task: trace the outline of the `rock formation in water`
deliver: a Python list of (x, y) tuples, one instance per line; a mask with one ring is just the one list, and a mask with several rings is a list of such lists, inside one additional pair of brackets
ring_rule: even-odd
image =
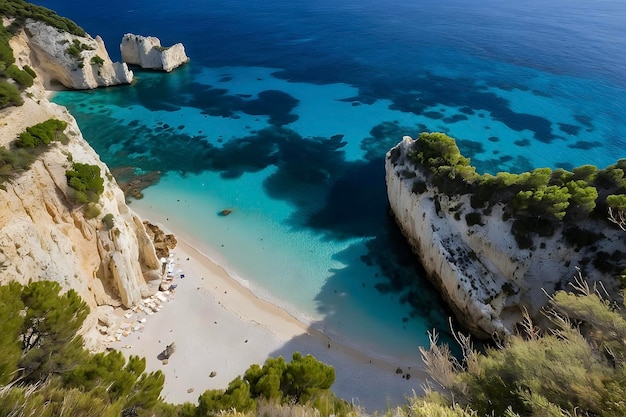
[(155, 37), (147, 37), (131, 34), (125, 34), (123, 38), (120, 46), (123, 62), (133, 65), (137, 65), (145, 69), (163, 70), (169, 72), (189, 61), (182, 43), (178, 43), (170, 47), (162, 47), (159, 39)]
[(67, 33), (41, 22), (28, 19), (25, 25), (25, 31), (26, 37), (21, 37), (25, 47), (21, 49), (27, 54), (32, 67), (39, 68), (45, 88), (54, 88), (56, 84), (60, 84), (67, 88), (76, 89), (92, 89), (98, 87), (132, 83), (133, 73), (129, 71), (126, 64), (111, 61), (102, 39), (98, 36), (94, 39), (88, 35), (83, 37)]
[[(126, 204), (124, 195), (107, 168), (83, 137), (74, 119), (65, 108), (49, 102), (41, 80), (62, 80), (75, 88), (89, 88), (95, 79), (85, 76), (85, 72), (68, 70), (68, 61), (62, 56), (58, 62), (39, 38), (46, 32), (52, 37), (47, 43), (57, 43), (67, 37), (36, 22), (27, 22), (27, 29), (31, 34), (22, 34), (9, 40), (18, 66), (30, 65), (36, 72), (35, 84), (27, 90), (23, 106), (0, 110), (0, 145), (6, 146), (28, 127), (52, 118), (68, 122), (65, 133), (70, 140), (65, 144), (55, 142), (37, 158), (29, 170), (3, 183), (0, 192), (0, 284), (15, 280), (24, 284), (31, 280), (51, 280), (59, 282), (65, 289), (74, 288), (91, 307), (91, 314), (84, 327), (89, 330), (86, 339), (89, 346), (95, 347), (100, 339), (95, 333), (95, 324), (99, 320), (106, 325), (113, 323), (112, 307), (119, 306), (131, 307), (158, 290), (162, 276), (162, 264), (156, 254), (154, 246), (141, 220)], [(100, 213), (92, 218), (72, 197), (65, 173), (72, 167), (72, 161), (99, 166), (104, 178), (104, 190), (97, 203)], [(101, 75), (97, 84), (111, 79)], [(105, 51), (95, 50), (103, 56), (108, 56)]]
[[(571, 229), (566, 233), (566, 222), (557, 223), (554, 230), (544, 236), (534, 235), (532, 246), (523, 249), (511, 231), (514, 219), (507, 215), (505, 205), (501, 203), (479, 208), (471, 193), (461, 194), (443, 192), (432, 183), (432, 177), (424, 167), (416, 163), (415, 141), (406, 136), (386, 157), (386, 182), (391, 210), (399, 226), (420, 259), (430, 278), (454, 312), (458, 321), (475, 335), (483, 338), (510, 332), (521, 317), (523, 310), (527, 308), (532, 318), (541, 319), (540, 309), (547, 303), (547, 294), (566, 286), (577, 272), (576, 267), (580, 266), (589, 282), (602, 281), (609, 293), (619, 294), (619, 280), (600, 270), (612, 261), (626, 268), (626, 234), (601, 218), (586, 219), (583, 224), (574, 226), (585, 230)], [(578, 236), (596, 236), (597, 240), (589, 245), (573, 244), (571, 230), (577, 231)], [(595, 263), (605, 253), (606, 264)]]

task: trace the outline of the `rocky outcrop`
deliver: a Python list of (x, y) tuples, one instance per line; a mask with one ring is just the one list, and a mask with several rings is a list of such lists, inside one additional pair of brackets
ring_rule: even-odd
[(102, 39), (98, 36), (94, 39), (89, 36), (82, 37), (63, 32), (42, 22), (27, 20), (25, 27), (26, 38), (28, 58), (34, 68), (38, 68), (46, 88), (50, 89), (60, 84), (67, 88), (76, 89), (92, 89), (98, 87), (132, 83), (133, 74), (124, 63), (112, 63)]
[[(28, 171), (2, 184), (0, 191), (0, 283), (15, 281), (26, 284), (31, 280), (51, 280), (59, 282), (63, 288), (76, 290), (89, 305), (92, 313), (85, 323), (87, 345), (96, 350), (101, 339), (95, 329), (98, 321), (105, 324), (114, 319), (110, 308), (118, 306), (131, 307), (158, 290), (162, 276), (162, 264), (156, 254), (154, 246), (141, 220), (126, 204), (124, 195), (107, 168), (84, 139), (74, 119), (65, 108), (49, 102), (40, 80), (47, 71), (29, 59), (41, 57), (29, 49), (30, 43), (23, 34), (10, 40), (18, 66), (29, 65), (38, 73), (35, 85), (29, 88), (23, 106), (5, 109), (0, 112), (0, 145), (6, 146), (27, 127), (52, 118), (68, 121), (65, 133), (69, 139), (66, 145), (55, 141), (47, 151), (40, 155)], [(94, 217), (86, 216), (82, 207), (72, 198), (65, 174), (72, 161), (100, 166), (104, 180), (104, 190), (97, 203), (100, 213)], [(105, 223), (103, 219), (106, 215), (113, 220)]]
[[(406, 136), (386, 157), (386, 183), (391, 210), (402, 231), (419, 257), (430, 278), (454, 312), (458, 321), (475, 335), (483, 338), (510, 332), (521, 317), (523, 309), (527, 309), (533, 318), (541, 320), (540, 308), (547, 303), (547, 295), (565, 286), (576, 273), (576, 266), (588, 263), (594, 256), (587, 251), (571, 247), (563, 237), (562, 231), (557, 230), (552, 237), (537, 238), (534, 249), (520, 249), (511, 233), (511, 220), (503, 220), (503, 207), (497, 205), (476, 224), (467, 221), (465, 215), (472, 211), (469, 195), (448, 196), (438, 191), (416, 168), (408, 156), (413, 140)], [(626, 252), (623, 231), (616, 229), (610, 230), (598, 221), (596, 225), (587, 225), (603, 232), (602, 247), (607, 253)], [(609, 292), (617, 293), (617, 282), (590, 266), (583, 272), (590, 281), (602, 281)], [(415, 186), (426, 182), (426, 186)]]
[(143, 223), (150, 238), (154, 245), (157, 255), (160, 259), (165, 258), (169, 258), (171, 249), (172, 250), (176, 247), (177, 243), (176, 237), (172, 234), (165, 234), (158, 226), (151, 223), (145, 220)]
[[(11, 181), (4, 183), (4, 190), (0, 190), (0, 260), (3, 282), (15, 280), (25, 284), (30, 280), (56, 280), (65, 288), (75, 288), (92, 305), (121, 305), (130, 307), (157, 291), (161, 278), (161, 263), (141, 221), (126, 205), (124, 195), (108, 172), (107, 168), (83, 138), (74, 120), (65, 109), (40, 99), (39, 111), (44, 113), (43, 118), (56, 118), (68, 121), (67, 135), (71, 138), (67, 145), (55, 144), (36, 161), (28, 172)], [(81, 208), (72, 200), (64, 172), (71, 166), (70, 159), (78, 162), (99, 165), (105, 177), (105, 190), (98, 203), (101, 215), (89, 220)], [(113, 215), (113, 228), (107, 229), (102, 222), (103, 215)]]
[(145, 69), (163, 70), (169, 72), (189, 61), (182, 43), (178, 43), (170, 47), (162, 47), (159, 39), (155, 37), (147, 37), (131, 34), (125, 34), (123, 38), (120, 46), (123, 62), (133, 65), (137, 65)]

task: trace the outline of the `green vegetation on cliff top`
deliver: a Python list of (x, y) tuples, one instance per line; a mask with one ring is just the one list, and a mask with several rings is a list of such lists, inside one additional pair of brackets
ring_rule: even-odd
[(530, 172), (515, 174), (501, 172), (496, 175), (486, 174), (479, 175), (468, 159), (462, 156), (455, 140), (442, 133), (422, 133), (413, 144), (409, 156), (430, 178), (439, 189), (446, 194), (476, 194), (483, 204), (505, 203), (511, 214), (517, 217), (532, 217), (558, 221), (566, 219), (582, 220), (591, 215), (598, 206), (604, 217), (609, 206), (617, 208), (626, 206), (626, 159), (621, 159), (615, 164), (601, 170), (591, 165), (585, 165), (575, 168), (571, 172), (563, 169), (538, 168)]
[(54, 11), (41, 6), (35, 5), (22, 0), (0, 0), (0, 15), (16, 19), (18, 27), (23, 25), (24, 21), (29, 18), (34, 20), (43, 22), (62, 31), (78, 36), (85, 36), (86, 32), (74, 22), (67, 18), (59, 16)]
[(63, 133), (67, 125), (66, 122), (55, 119), (50, 119), (39, 124), (28, 127), (25, 131), (21, 133), (17, 139), (10, 144), (9, 149), (0, 145), (0, 189), (3, 189), (3, 183), (8, 180), (15, 177), (24, 171), (28, 170), (38, 155), (45, 151), (50, 143), (57, 140), (63, 142), (67, 141), (67, 136)]
[[(606, 219), (609, 208), (622, 211), (626, 210), (626, 158), (602, 170), (592, 165), (583, 165), (572, 170), (541, 168), (520, 174), (501, 172), (496, 175), (478, 174), (468, 158), (462, 155), (454, 139), (442, 133), (422, 133), (413, 143), (408, 155), (416, 170), (422, 173), (428, 182), (436, 186), (439, 191), (447, 195), (457, 195), (470, 194), (472, 208), (488, 214), (494, 205), (500, 203), (505, 205), (504, 220), (510, 218), (514, 220), (512, 231), (521, 249), (533, 246), (531, 234), (536, 233), (543, 236), (550, 235), (558, 223), (577, 224), (589, 218)], [(424, 182), (415, 179), (414, 192), (421, 193), (427, 189)], [(579, 245), (590, 235), (578, 233), (572, 237)], [(399, 149), (394, 149), (390, 156), (392, 163), (399, 157)], [(475, 224), (480, 223), (479, 219), (472, 218)]]
[(16, 65), (12, 49), (9, 44), (9, 40), (23, 26), (27, 18), (43, 22), (62, 31), (79, 36), (85, 36), (86, 32), (70, 19), (58, 16), (54, 11), (21, 0), (0, 0), (0, 15), (12, 19), (12, 23), (7, 28), (0, 24), (0, 109), (9, 106), (19, 106), (24, 103), (20, 92), (32, 85), (35, 74), (33, 70), (27, 66), (20, 68)]

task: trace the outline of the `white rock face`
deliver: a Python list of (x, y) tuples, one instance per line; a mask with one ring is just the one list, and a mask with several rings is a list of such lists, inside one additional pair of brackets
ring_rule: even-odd
[[(41, 83), (46, 71), (36, 65), (42, 61), (32, 61), (40, 56), (30, 51), (27, 37), (23, 34), (10, 39), (17, 65), (30, 65), (38, 74), (34, 85), (28, 89), (30, 95), (24, 97), (24, 106), (0, 110), (0, 145), (6, 146), (29, 126), (54, 118), (67, 121), (68, 126), (65, 132), (69, 138), (67, 146), (56, 142), (34, 162), (31, 169), (14, 179), (4, 182), (0, 191), (0, 283), (15, 281), (26, 284), (31, 280), (52, 280), (60, 283), (65, 290), (72, 288), (79, 293), (91, 308), (91, 313), (83, 325), (83, 335), (88, 348), (99, 351), (102, 347), (96, 324), (116, 321), (110, 309), (117, 306), (131, 307), (145, 297), (155, 293), (161, 281), (161, 263), (141, 221), (126, 205), (123, 193), (95, 152), (83, 138), (74, 119), (65, 108), (49, 102)], [(99, 200), (100, 216), (87, 220), (82, 209), (73, 203), (64, 172), (71, 167), (70, 154), (73, 161), (98, 165), (102, 173), (105, 189)], [(107, 213), (113, 215), (114, 225), (109, 231), (103, 226), (102, 219)]]
[(125, 34), (122, 40), (120, 47), (123, 62), (132, 65), (137, 65), (145, 69), (150, 69), (161, 70), (169, 72), (189, 61), (182, 43), (178, 43), (170, 47), (162, 47), (159, 39), (155, 37), (147, 37), (131, 34)]
[[(43, 113), (41, 119), (56, 118), (69, 122), (66, 132), (71, 139), (67, 146), (55, 144), (34, 163), (31, 169), (14, 180), (4, 183), (5, 190), (0, 190), (0, 262), (3, 266), (0, 282), (16, 281), (26, 284), (30, 280), (51, 280), (59, 282), (65, 289), (74, 288), (91, 306), (106, 305), (131, 307), (147, 296), (156, 292), (161, 278), (161, 264), (140, 220), (127, 206), (123, 194), (98, 156), (83, 138), (74, 120), (65, 109), (41, 99), (39, 109)], [(68, 156), (77, 162), (99, 165), (105, 180), (105, 190), (98, 203), (102, 214), (94, 219), (86, 219), (80, 206), (74, 205), (64, 172), (71, 167)], [(102, 216), (112, 214), (114, 221), (113, 229), (107, 231), (102, 222)]]
[[(57, 82), (68, 88), (75, 89), (92, 89), (98, 87), (132, 83), (133, 74), (124, 63), (112, 63), (102, 39), (98, 36), (94, 39), (90, 37), (80, 37), (64, 32), (40, 22), (28, 20), (25, 27), (30, 55), (30, 60), (35, 68), (39, 68), (44, 80), (44, 87), (49, 88), (54, 87)], [(68, 48), (76, 44), (80, 52), (78, 57), (68, 54)]]
[[(584, 250), (577, 251), (565, 242), (559, 229), (551, 238), (535, 238), (536, 250), (520, 250), (511, 232), (511, 221), (502, 221), (503, 206), (495, 206), (489, 215), (483, 215), (483, 225), (468, 226), (464, 215), (473, 211), (468, 196), (448, 197), (429, 184), (423, 193), (413, 192), (414, 183), (425, 180), (408, 159), (407, 154), (414, 140), (406, 136), (386, 157), (386, 182), (390, 206), (398, 224), (421, 261), (429, 276), (452, 309), (460, 323), (477, 336), (483, 337), (510, 332), (526, 307), (533, 318), (541, 320), (540, 309), (548, 302), (544, 291), (551, 293), (567, 284), (576, 273), (575, 267), (582, 264), (583, 257), (593, 256)], [(623, 231), (610, 230), (598, 223), (596, 230), (602, 230), (605, 236), (602, 242), (603, 250), (609, 253), (618, 250), (625, 252)], [(586, 278), (592, 282), (602, 281), (609, 292), (617, 290), (615, 280), (607, 279), (602, 273), (591, 267), (584, 270)]]

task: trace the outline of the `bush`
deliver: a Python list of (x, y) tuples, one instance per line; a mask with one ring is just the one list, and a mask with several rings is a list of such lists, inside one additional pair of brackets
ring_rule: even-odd
[(50, 144), (53, 140), (57, 140), (61, 138), (63, 132), (67, 126), (67, 122), (55, 119), (50, 119), (43, 122), (27, 128), (25, 131), (20, 134), (16, 143), (16, 147), (33, 148)]
[[(564, 220), (571, 222), (580, 222), (590, 218), (605, 218), (608, 207), (626, 212), (626, 159), (622, 159), (602, 171), (592, 165), (585, 165), (575, 168), (570, 172), (563, 169), (537, 168), (532, 171), (519, 174), (500, 172), (495, 175), (487, 174), (478, 175), (468, 159), (462, 156), (454, 140), (443, 133), (422, 133), (413, 143), (407, 156), (428, 180), (426, 182), (437, 187), (439, 192), (449, 196), (460, 195), (470, 193), (471, 206), (475, 209), (502, 203), (505, 207), (505, 217), (520, 220), (527, 226), (523, 232), (518, 229), (512, 231), (521, 247), (530, 247), (533, 233), (542, 233), (543, 226), (550, 223), (549, 230), (554, 230), (556, 224)], [(396, 147), (390, 154), (390, 160), (394, 161), (401, 157)], [(406, 169), (399, 174), (405, 179), (413, 176)], [(413, 184), (413, 191), (419, 193), (423, 188), (421, 184)], [(541, 222), (542, 226), (532, 226), (533, 219)]]
[(36, 73), (35, 72), (30, 66), (26, 65), (23, 68), (24, 71), (30, 75), (33, 79), (37, 77)]
[(53, 140), (66, 138), (63, 132), (66, 126), (65, 122), (53, 119), (47, 121), (30, 127), (20, 134), (18, 140), (14, 141), (11, 150), (0, 146), (0, 184), (23, 171), (29, 169), (38, 154), (44, 150), (46, 144)]
[(8, 42), (11, 36), (4, 28), (0, 28), (0, 62), (4, 62), (6, 66), (13, 64), (15, 60), (13, 53), (13, 51), (10, 46)]
[(37, 21), (41, 21), (61, 30), (79, 36), (85, 36), (86, 32), (74, 22), (64, 17), (61, 17), (51, 10), (44, 7), (29, 3), (23, 0), (2, 0), (0, 3), (0, 14), (9, 17), (17, 18), (18, 23), (23, 23), (27, 17)]
[(94, 65), (102, 66), (104, 63), (104, 59), (103, 59), (97, 55), (95, 55), (95, 56), (91, 58), (91, 64)]
[(11, 78), (23, 88), (27, 88), (33, 85), (33, 77), (27, 72), (18, 68), (15, 64), (11, 64), (6, 71), (6, 75)]
[(113, 228), (115, 223), (115, 220), (112, 214), (110, 212), (103, 217), (102, 222), (107, 230), (109, 230)]
[(77, 191), (76, 196), (77, 200), (81, 203), (92, 202), (96, 202), (104, 190), (104, 180), (101, 176), (100, 166), (75, 162), (74, 161), (72, 170), (66, 170), (66, 176), (69, 186)]
[(97, 204), (91, 203), (89, 204), (88, 204), (84, 211), (85, 218), (88, 219), (93, 219), (99, 216), (101, 212), (101, 211)]
[(21, 106), (23, 103), (23, 98), (21, 97), (19, 89), (15, 85), (3, 80), (0, 80), (0, 108), (4, 108), (10, 106)]
[(476, 212), (473, 212), (466, 214), (465, 217), (466, 222), (469, 227), (476, 225), (478, 225), (483, 226), (481, 213)]
[(619, 195), (611, 195), (607, 196), (606, 201), (607, 205), (611, 208), (615, 210), (622, 211), (626, 211), (626, 194), (623, 194)]
[(420, 194), (426, 191), (427, 189), (426, 183), (422, 181), (415, 181), (413, 184), (412, 189), (413, 193), (418, 194)]
[(443, 393), (455, 404), (471, 410), (480, 416), (584, 416), (613, 417), (626, 415), (626, 405), (623, 400), (626, 393), (626, 322), (623, 313), (607, 300), (603, 300), (593, 289), (579, 282), (577, 294), (559, 291), (551, 299), (551, 307), (545, 312), (554, 328), (544, 333), (538, 330), (527, 315), (520, 326), (520, 333), (508, 337), (496, 347), (488, 347), (482, 353), (473, 349), (469, 340), (460, 336), (457, 340), (462, 341), (463, 361), (453, 357), (448, 346), (438, 346), (436, 336), (432, 337), (430, 349), (420, 348), (429, 374), (444, 387)]
[(219, 390), (207, 390), (198, 398), (198, 406), (195, 414), (199, 417), (219, 415), (222, 410), (229, 410), (233, 409), (242, 412), (247, 412), (252, 410), (255, 406), (255, 402), (250, 395), (250, 386), (241, 377), (237, 377), (236, 379), (230, 382), (227, 389), (223, 392)]
[(76, 59), (80, 58), (81, 51), (80, 47), (75, 45), (74, 43), (67, 48), (65, 52), (70, 56), (76, 58)]

